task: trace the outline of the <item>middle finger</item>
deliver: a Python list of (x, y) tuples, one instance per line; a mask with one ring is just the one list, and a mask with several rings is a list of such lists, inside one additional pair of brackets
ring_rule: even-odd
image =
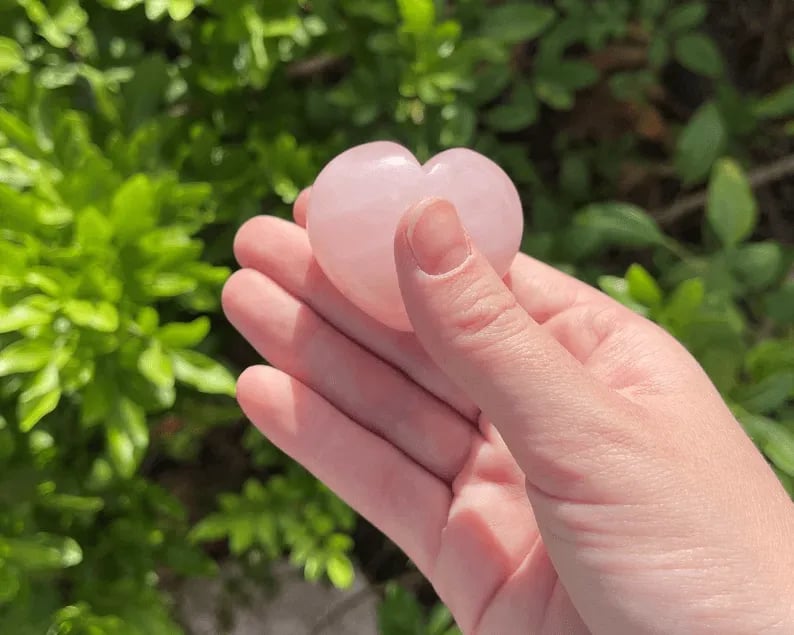
[(448, 482), (456, 476), (464, 465), (477, 430), (457, 412), (392, 367), (335, 329), (305, 304), (288, 293), (262, 273), (248, 268), (235, 273), (226, 284), (223, 296), (224, 308), (231, 322), (271, 364), (313, 389), (354, 420), (392, 443), (426, 469)]

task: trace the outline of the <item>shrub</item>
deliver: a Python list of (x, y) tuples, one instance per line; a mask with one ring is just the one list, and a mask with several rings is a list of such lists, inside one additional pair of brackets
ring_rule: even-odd
[[(709, 20), (707, 3), (666, 0), (441, 1), (423, 0), (0, 0), (0, 631), (12, 633), (178, 633), (167, 592), (176, 577), (211, 574), (227, 538), (229, 553), (255, 565), (287, 553), (312, 581), (325, 577), (341, 588), (351, 583), (354, 515), (339, 500), (255, 433), (245, 432), (233, 400), (233, 373), (249, 360), (219, 315), (217, 297), (231, 264), (231, 238), (242, 220), (258, 213), (287, 215), (289, 206), (327, 160), (350, 145), (379, 138), (395, 138), (424, 158), (452, 145), (472, 146), (504, 165), (522, 191), (529, 220), (523, 250), (583, 278), (671, 331), (697, 356), (794, 496), (794, 254), (775, 234), (792, 226), (777, 206), (793, 205), (790, 193), (767, 188), (794, 172), (790, 140), (794, 127), (794, 52), (769, 48), (748, 82), (747, 62), (718, 44), (721, 29)], [(380, 618), (383, 633), (447, 633), (449, 618), (440, 607), (427, 616), (404, 591), (390, 585)], [(237, 450), (242, 466), (206, 490), (196, 476), (218, 437)], [(164, 476), (165, 466), (185, 483), (179, 488)]]

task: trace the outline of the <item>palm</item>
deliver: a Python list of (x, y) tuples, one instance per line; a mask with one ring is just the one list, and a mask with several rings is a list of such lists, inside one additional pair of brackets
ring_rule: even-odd
[(446, 559), (445, 566), (437, 566), (432, 581), (446, 598), (460, 624), (475, 625), (466, 630), (487, 633), (512, 630), (529, 633), (573, 633), (585, 631), (562, 586), (557, 584), (557, 575), (549, 560), (525, 492), (525, 478), (493, 427), (481, 419), (480, 428), (483, 438), (472, 450), (464, 467), (452, 484), (453, 497), (439, 551)]
[[(349, 304), (327, 281), (313, 261), (305, 232), (298, 226), (271, 218), (258, 218), (242, 229), (236, 245), (237, 258), (245, 269), (234, 276), (224, 291), (224, 304), (231, 321), (276, 369), (254, 368), (240, 379), (240, 400), (249, 415), (271, 439), (339, 493), (347, 501), (397, 542), (427, 575), (466, 632), (586, 632), (547, 555), (525, 491), (525, 478), (494, 428), (480, 417), (479, 411), (428, 358), (413, 335), (397, 333), (375, 323)], [(593, 335), (605, 298), (596, 291), (522, 255), (510, 274), (515, 297), (569, 350), (605, 382), (627, 391), (643, 373), (634, 369), (616, 369), (602, 339)]]

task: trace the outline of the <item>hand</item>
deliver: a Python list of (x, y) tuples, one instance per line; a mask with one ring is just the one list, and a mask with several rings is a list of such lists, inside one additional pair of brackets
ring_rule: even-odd
[(253, 218), (240, 230), (234, 249), (242, 268), (228, 282), (222, 299), (229, 319), (273, 367), (253, 367), (240, 376), (237, 395), (244, 411), (269, 439), (326, 483), (358, 511), (393, 539), (427, 576), (466, 634), (729, 634), (794, 633), (794, 521), (790, 499), (694, 359), (667, 333), (589, 286), (521, 254), (503, 282), (470, 245), (451, 206), (443, 201), (427, 201), (405, 215), (394, 242), (402, 293), (416, 334), (397, 333), (377, 324), (348, 303), (325, 278), (314, 261), (303, 225), (308, 193), (295, 204), (296, 225), (270, 217)]

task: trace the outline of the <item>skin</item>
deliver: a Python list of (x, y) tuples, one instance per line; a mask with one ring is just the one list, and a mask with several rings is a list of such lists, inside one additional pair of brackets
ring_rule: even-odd
[(416, 333), (392, 332), (355, 309), (326, 279), (314, 261), (304, 227), (308, 191), (295, 203), (295, 224), (270, 217), (253, 218), (239, 231), (234, 248), (241, 267), (224, 288), (223, 303), (228, 318), (271, 365), (248, 368), (239, 379), (238, 398), (245, 413), (272, 442), (301, 463), (398, 544), (430, 580), (466, 635), (559, 634), (794, 634), (794, 513), (788, 496), (696, 361), (669, 334), (592, 288), (525, 255), (519, 255), (506, 279), (500, 279), (467, 239), (449, 202), (428, 200), (407, 212), (395, 236), (395, 255), (403, 296)]

